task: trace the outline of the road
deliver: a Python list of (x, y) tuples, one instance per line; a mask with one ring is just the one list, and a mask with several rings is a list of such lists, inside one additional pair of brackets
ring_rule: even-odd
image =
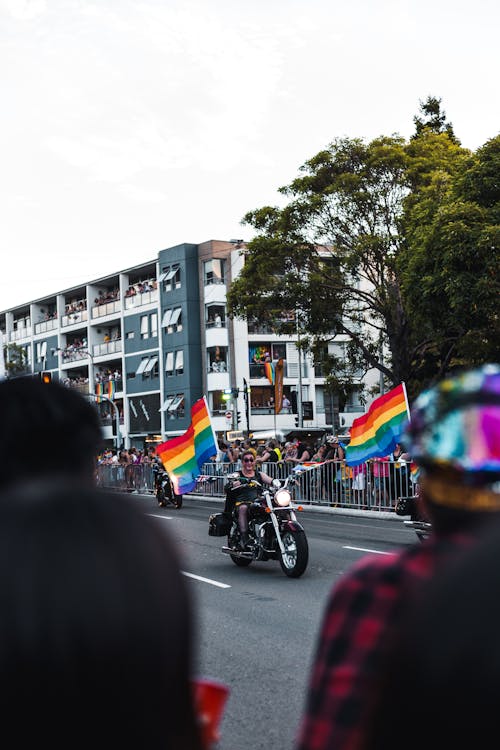
[(349, 566), (367, 552), (386, 554), (391, 550), (417, 542), (413, 531), (406, 529), (398, 516), (390, 519), (371, 514), (354, 516), (306, 511), (298, 517), (306, 531), (310, 549), (309, 567), (300, 579), (289, 579), (282, 573), (279, 563), (274, 561), (255, 563), (246, 568), (237, 568), (220, 549), (226, 538), (208, 537), (208, 515), (221, 510), (220, 502), (186, 497), (182, 510), (158, 509), (153, 498), (140, 497), (146, 511), (167, 525), (178, 541), (183, 555), (183, 571), (189, 577), (196, 606), (198, 639), (196, 659), (196, 674), (213, 677), (228, 684), (231, 690), (221, 729), (221, 740), (216, 750), (233, 750), (250, 747), (254, 750), (291, 750), (304, 704), (308, 675), (323, 610), (332, 585)]

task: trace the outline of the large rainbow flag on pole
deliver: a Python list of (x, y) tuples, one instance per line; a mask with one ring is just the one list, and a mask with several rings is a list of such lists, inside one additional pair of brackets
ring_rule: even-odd
[(410, 417), (405, 385), (401, 384), (373, 401), (366, 414), (354, 420), (350, 432), (350, 441), (346, 448), (346, 464), (353, 466), (360, 464), (372, 457), (386, 456), (393, 451), (396, 445), (400, 441)]
[(157, 446), (156, 452), (172, 480), (176, 494), (183, 494), (192, 491), (201, 472), (202, 465), (217, 453), (217, 443), (205, 397), (203, 397), (194, 403), (191, 409), (191, 423), (187, 431), (182, 435), (171, 439)]

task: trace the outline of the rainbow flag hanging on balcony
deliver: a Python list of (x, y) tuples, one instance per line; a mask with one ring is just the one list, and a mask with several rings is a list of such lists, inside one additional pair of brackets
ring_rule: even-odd
[(275, 371), (274, 366), (272, 362), (267, 362), (267, 360), (264, 364), (264, 368), (265, 374), (271, 385), (274, 385), (275, 381)]
[(103, 392), (103, 385), (101, 382), (97, 383), (95, 388), (96, 400), (97, 403), (101, 403), (103, 399), (102, 400)]
[(107, 383), (107, 394), (108, 398), (113, 399), (114, 397), (115, 391), (116, 389), (114, 380), (109, 380)]
[(354, 466), (362, 463), (370, 458), (386, 456), (394, 450), (396, 443), (400, 442), (405, 428), (409, 421), (409, 410), (405, 386), (401, 384), (373, 401), (366, 414), (354, 420), (350, 432), (350, 441), (346, 448), (346, 461), (348, 465)]
[(217, 454), (217, 444), (205, 396), (194, 403), (191, 409), (191, 423), (187, 431), (182, 435), (171, 439), (157, 446), (156, 452), (172, 480), (176, 494), (184, 494), (193, 490), (200, 475), (203, 464), (213, 456)]

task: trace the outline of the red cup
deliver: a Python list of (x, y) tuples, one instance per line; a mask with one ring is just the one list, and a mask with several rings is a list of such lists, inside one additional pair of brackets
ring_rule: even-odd
[(197, 678), (192, 681), (197, 717), (201, 727), (202, 740), (205, 750), (209, 750), (220, 738), (220, 732), (219, 730), (225, 706), (230, 692), (229, 687), (225, 684), (209, 678)]

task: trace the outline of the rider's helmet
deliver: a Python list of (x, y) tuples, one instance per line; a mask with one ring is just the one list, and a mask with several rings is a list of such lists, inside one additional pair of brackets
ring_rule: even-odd
[(411, 409), (411, 420), (403, 439), (413, 460), (420, 469), (423, 481), (431, 483), (432, 500), (436, 503), (465, 510), (500, 510), (500, 365), (488, 364), (479, 368), (462, 372), (444, 379), (438, 385), (425, 391), (416, 399)]

